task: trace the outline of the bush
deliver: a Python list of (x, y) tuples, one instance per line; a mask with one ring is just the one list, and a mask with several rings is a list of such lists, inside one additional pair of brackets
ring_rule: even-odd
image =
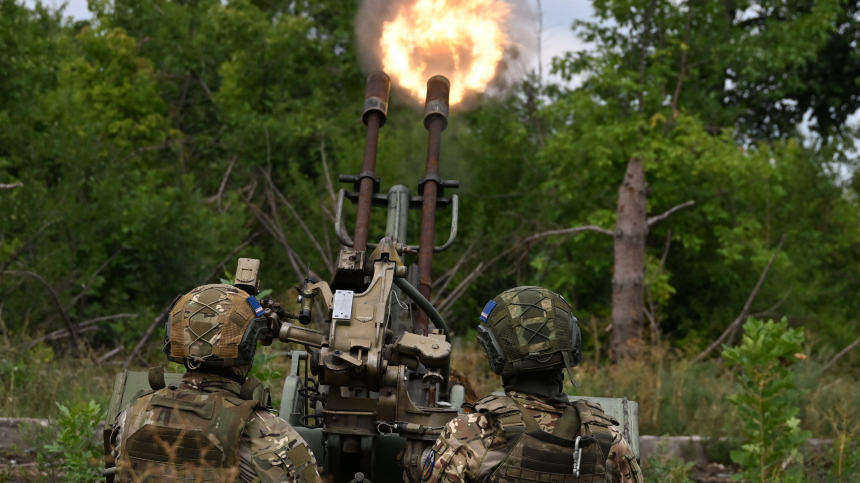
[(54, 443), (45, 446), (46, 451), (61, 454), (63, 462), (61, 467), (64, 474), (63, 481), (74, 483), (90, 483), (99, 477), (101, 450), (94, 444), (95, 430), (98, 422), (104, 417), (100, 405), (92, 401), (88, 403), (77, 406), (72, 409), (57, 403), (62, 416), (59, 420), (60, 430)]
[(798, 449), (812, 434), (801, 430), (797, 404), (801, 393), (796, 388), (791, 372), (787, 369), (800, 359), (806, 359), (800, 351), (804, 338), (802, 329), (790, 329), (785, 319), (777, 323), (770, 321), (766, 323), (751, 318), (744, 326), (744, 335), (741, 344), (735, 348), (725, 348), (723, 358), (728, 362), (740, 366), (740, 372), (735, 375), (742, 391), (729, 397), (729, 401), (736, 405), (741, 422), (742, 449), (731, 451), (731, 459), (745, 468), (741, 475), (748, 480), (761, 483), (781, 481), (783, 474), (790, 464), (800, 459)]

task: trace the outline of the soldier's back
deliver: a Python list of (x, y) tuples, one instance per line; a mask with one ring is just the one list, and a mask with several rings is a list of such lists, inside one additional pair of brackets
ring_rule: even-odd
[(119, 414), (112, 437), (113, 452), (117, 462), (116, 481), (156, 481), (281, 482), (319, 482), (315, 460), (305, 442), (290, 425), (259, 405), (257, 401), (240, 398), (238, 384), (216, 376), (195, 374), (186, 374), (180, 387), (172, 386), (144, 394)]
[[(428, 481), (459, 483), (483, 481), (517, 482), (550, 481), (577, 483), (612, 481), (641, 482), (642, 477), (631, 449), (615, 426), (617, 422), (603, 412), (599, 405), (580, 401), (568, 406), (555, 405), (542, 398), (523, 393), (512, 392), (505, 396), (488, 396), (474, 403), (474, 413), (460, 416), (448, 424), (434, 447), (434, 453), (426, 458), (424, 468)], [(581, 457), (574, 456), (576, 450), (581, 451)]]

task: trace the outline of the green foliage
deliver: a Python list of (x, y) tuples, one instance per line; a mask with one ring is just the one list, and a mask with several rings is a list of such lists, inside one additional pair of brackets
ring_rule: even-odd
[(277, 353), (270, 353), (262, 351), (258, 351), (254, 357), (254, 363), (250, 375), (255, 377), (262, 382), (269, 385), (274, 381), (279, 381), (285, 377), (285, 374), (274, 365), (269, 363), (283, 359), (284, 355)]
[[(690, 199), (697, 204), (653, 226), (647, 240), (646, 305), (653, 320), (652, 339), (691, 354), (715, 338), (739, 312), (781, 235), (787, 235), (783, 249), (751, 309), (752, 314), (773, 306), (817, 335), (816, 348), (837, 349), (860, 334), (852, 319), (860, 309), (856, 289), (860, 274), (860, 187), (845, 117), (854, 100), (852, 35), (857, 32), (855, 3), (832, 0), (799, 0), (681, 3), (664, 0), (595, 1), (593, 22), (577, 22), (575, 30), (593, 49), (563, 54), (553, 62), (562, 78), (583, 80), (576, 86), (549, 83), (530, 74), (505, 97), (482, 97), (466, 110), (454, 110), (443, 140), (442, 177), (462, 180), (459, 243), (434, 259), (435, 278), (450, 272), (447, 282), (433, 289), (442, 301), (466, 280), (458, 299), (441, 310), (457, 334), (473, 330), (478, 312), (487, 299), (516, 284), (542, 284), (564, 294), (580, 319), (595, 324), (585, 332), (586, 358), (604, 358), (613, 277), (612, 238), (595, 232), (522, 241), (535, 233), (584, 225), (613, 228), (625, 165), (632, 156), (643, 157), (650, 187), (648, 212), (653, 216)], [(134, 346), (149, 323), (177, 295), (218, 276), (222, 259), (245, 239), (257, 237), (223, 266), (228, 273), (239, 256), (261, 257), (264, 284), (281, 303), (310, 267), (319, 279), (328, 279), (338, 244), (331, 229), (336, 174), (357, 172), (365, 131), (359, 120), (364, 77), (353, 40), (356, 3), (331, 0), (266, 4), (252, 0), (175, 2), (91, 1), (94, 21), (71, 23), (60, 12), (15, 0), (0, 0), (0, 183), (24, 182), (24, 188), (0, 190), (0, 344), (18, 353), (5, 369), (24, 364), (23, 350), (35, 339), (65, 327), (123, 313), (137, 316), (94, 322), (81, 338), (100, 352)], [(381, 133), (377, 169), (385, 190), (394, 183), (413, 185), (424, 164), (427, 135), (418, 112), (394, 90), (387, 124)], [(795, 120), (811, 105), (823, 132), (844, 131), (841, 144), (792, 139)], [(62, 359), (71, 347), (63, 336), (47, 342)], [(382, 237), (382, 215), (372, 217), (371, 237)], [(447, 212), (439, 212), (438, 243), (446, 234)], [(419, 217), (412, 212), (409, 243), (416, 243)], [(153, 341), (144, 357), (159, 361), (158, 343)], [(857, 355), (848, 355), (841, 364), (857, 367)], [(54, 409), (36, 404), (32, 411), (49, 415)], [(84, 391), (69, 397), (93, 398)]]
[(744, 326), (743, 342), (736, 348), (726, 348), (723, 352), (723, 358), (729, 363), (738, 365), (740, 370), (737, 377), (742, 391), (729, 397), (729, 401), (738, 406), (743, 440), (742, 448), (731, 452), (732, 460), (744, 467), (743, 476), (752, 481), (763, 483), (781, 481), (785, 469), (792, 461), (798, 462), (800, 445), (812, 434), (800, 429), (800, 420), (796, 417), (799, 411), (797, 406), (799, 397), (792, 375), (788, 368), (802, 356), (803, 332), (799, 329), (790, 329), (785, 319), (777, 323), (769, 320), (766, 324), (751, 317)]
[(63, 461), (61, 469), (64, 474), (63, 481), (75, 483), (87, 483), (91, 482), (100, 475), (100, 458), (101, 452), (95, 442), (97, 434), (94, 429), (98, 423), (104, 416), (100, 405), (90, 400), (89, 403), (76, 406), (71, 409), (58, 403), (57, 405), (62, 415), (58, 422), (59, 428), (55, 441), (44, 448), (48, 451), (61, 454)]

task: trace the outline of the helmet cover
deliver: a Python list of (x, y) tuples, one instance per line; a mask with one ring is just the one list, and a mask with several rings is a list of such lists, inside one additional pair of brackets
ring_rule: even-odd
[(570, 305), (558, 294), (545, 288), (532, 286), (515, 287), (502, 293), (486, 305), (481, 315), (482, 324), (478, 329), (478, 338), (487, 353), (493, 371), (500, 375), (510, 375), (553, 368), (577, 365), (581, 359), (581, 335)]
[(256, 299), (237, 287), (224, 284), (211, 284), (198, 287), (179, 299), (172, 309), (166, 329), (167, 342), (165, 349), (171, 361), (187, 364), (192, 367), (207, 366), (234, 366), (252, 364), (256, 343), (268, 331), (268, 322), (262, 315), (263, 311)]

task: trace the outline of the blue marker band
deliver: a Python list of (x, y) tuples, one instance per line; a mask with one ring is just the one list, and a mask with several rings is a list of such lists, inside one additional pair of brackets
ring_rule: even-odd
[(497, 303), (491, 300), (485, 306), (480, 316), (480, 320), (484, 322), (486, 322), (493, 309), (496, 307)]
[(264, 310), (261, 306), (258, 300), (252, 295), (246, 299), (249, 304), (252, 308), (258, 317), (264, 315)]

